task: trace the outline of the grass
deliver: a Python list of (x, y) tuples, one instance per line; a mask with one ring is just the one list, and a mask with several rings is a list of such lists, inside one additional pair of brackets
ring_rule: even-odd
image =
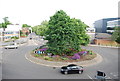
[(87, 60), (91, 60), (96, 57), (96, 54), (92, 54), (94, 55), (89, 55), (85, 56), (85, 58), (83, 59)]

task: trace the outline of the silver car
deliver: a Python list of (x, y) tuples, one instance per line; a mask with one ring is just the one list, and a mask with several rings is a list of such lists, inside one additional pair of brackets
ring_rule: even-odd
[(12, 45), (4, 46), (5, 50), (6, 49), (12, 48), (17, 49), (18, 47), (17, 43), (15, 43)]
[(97, 76), (96, 74), (95, 78), (100, 80), (105, 81), (107, 77), (105, 73), (102, 71), (98, 70), (97, 72)]

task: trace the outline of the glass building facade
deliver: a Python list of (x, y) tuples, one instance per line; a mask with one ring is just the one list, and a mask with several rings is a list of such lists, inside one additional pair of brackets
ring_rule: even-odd
[(102, 19), (95, 21), (94, 26), (95, 29), (97, 33), (107, 33), (107, 30), (114, 29), (113, 26), (118, 25), (120, 25), (120, 21), (119, 23), (120, 18), (104, 18), (106, 19)]
[(114, 32), (115, 27), (120, 27), (120, 23), (119, 25), (120, 21), (120, 19), (116, 20), (108, 21), (107, 24), (107, 32), (111, 32), (110, 33)]

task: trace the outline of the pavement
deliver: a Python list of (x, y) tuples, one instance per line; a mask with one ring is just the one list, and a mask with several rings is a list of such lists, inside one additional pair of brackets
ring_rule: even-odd
[(50, 61), (39, 59), (35, 57), (34, 57), (29, 53), (28, 52), (25, 56), (25, 58), (33, 63), (42, 65), (52, 67), (58, 67), (65, 66), (69, 64), (76, 64), (80, 66), (89, 66), (100, 63), (100, 61), (101, 63), (103, 59), (101, 55), (97, 54), (97, 55), (94, 59), (90, 60), (83, 61), (79, 62), (58, 62)]
[(87, 46), (93, 46), (102, 47), (113, 48), (120, 48), (120, 47), (112, 46), (106, 46), (100, 45), (90, 44)]

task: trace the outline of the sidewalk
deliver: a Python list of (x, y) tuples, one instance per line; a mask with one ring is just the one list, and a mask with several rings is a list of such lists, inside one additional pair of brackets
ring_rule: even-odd
[(101, 57), (98, 53), (97, 56), (97, 57), (91, 60), (84, 61), (80, 62), (56, 62), (44, 60), (39, 59), (34, 57), (29, 53), (25, 55), (25, 58), (33, 63), (42, 65), (52, 67), (58, 67), (65, 66), (69, 64), (76, 64), (80, 66), (89, 66), (97, 64), (101, 62), (102, 62), (103, 59), (102, 56)]
[(103, 47), (114, 48), (120, 48), (120, 47), (110, 46), (109, 46), (97, 45), (90, 44), (87, 46), (92, 46)]

